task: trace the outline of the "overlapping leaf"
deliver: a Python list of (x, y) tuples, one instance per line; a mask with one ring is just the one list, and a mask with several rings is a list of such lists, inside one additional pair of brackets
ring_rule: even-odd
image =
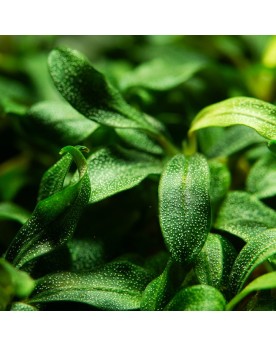
[(114, 261), (92, 272), (74, 273), (67, 272), (51, 274), (38, 280), (36, 287), (28, 303), (34, 305), (38, 303), (44, 303), (56, 301), (71, 301), (85, 303), (102, 310), (135, 310), (139, 309), (143, 291), (151, 278), (148, 272), (141, 267), (126, 261)]
[(82, 114), (90, 119), (102, 124), (113, 127), (126, 128), (138, 128), (156, 133), (156, 129), (149, 123), (144, 115), (140, 112), (126, 103), (119, 92), (109, 83), (101, 73), (94, 69), (85, 57), (78, 52), (69, 48), (65, 49), (60, 48), (52, 51), (49, 56), (49, 69), (54, 82), (61, 95), (76, 109)]
[(165, 242), (174, 260), (181, 262), (188, 262), (192, 261), (202, 248), (207, 237), (210, 227), (210, 221), (211, 217), (209, 192), (210, 184), (209, 170), (207, 162), (200, 154), (185, 158), (181, 153), (173, 157), (166, 166), (162, 174), (159, 187), (159, 210), (160, 224)]
[(216, 288), (206, 285), (196, 285), (181, 289), (174, 297), (166, 307), (165, 310), (174, 311), (221, 311), (225, 310), (226, 301), (222, 294)]
[(121, 191), (129, 189), (137, 185), (150, 174), (160, 174), (162, 170), (162, 163), (160, 160), (156, 159), (149, 155), (133, 150), (129, 150), (118, 147), (114, 148), (104, 148), (92, 154), (88, 159), (88, 172), (91, 183), (91, 190), (90, 203), (94, 203)]
[(258, 99), (247, 97), (235, 97), (228, 99), (212, 105), (205, 108), (199, 112), (193, 121), (191, 127), (190, 132), (192, 132), (202, 128), (213, 126), (220, 126), (225, 127), (233, 125), (245, 125), (254, 129), (262, 136), (268, 140), (272, 140), (276, 138), (276, 106), (267, 102)]
[(55, 191), (44, 189), (43, 196), (50, 196), (41, 200), (37, 205), (31, 217), (20, 230), (13, 240), (5, 255), (5, 258), (19, 268), (29, 261), (36, 257), (46, 253), (61, 245), (72, 236), (82, 211), (89, 199), (90, 195), (90, 184), (87, 169), (86, 161), (81, 152), (75, 147), (68, 146), (63, 149), (63, 153), (67, 153), (67, 156), (72, 155), (78, 167), (79, 174), (79, 178), (77, 182), (60, 190), (63, 183), (63, 178), (69, 167), (69, 158), (61, 159), (62, 164), (59, 163), (46, 173), (46, 181), (52, 181), (51, 187), (54, 187)]
[(254, 196), (248, 193), (240, 191), (232, 191), (234, 192), (229, 192), (221, 207), (215, 223), (215, 227), (221, 230), (224, 230), (241, 238), (247, 242), (248, 241), (257, 234), (262, 233), (262, 231), (268, 228), (272, 228), (276, 226), (276, 212), (272, 209), (268, 207), (260, 201)]
[(194, 270), (197, 276), (199, 283), (209, 285), (216, 288), (221, 291), (225, 291), (227, 289), (228, 279), (235, 259), (237, 255), (236, 251), (230, 241), (223, 237), (217, 234), (212, 234), (210, 233), (202, 249), (197, 258), (195, 263)]
[(268, 229), (252, 237), (248, 243), (244, 247), (239, 254), (234, 263), (229, 279), (229, 286), (231, 291), (234, 296), (241, 291), (243, 287), (253, 270), (260, 264), (276, 253), (276, 229)]

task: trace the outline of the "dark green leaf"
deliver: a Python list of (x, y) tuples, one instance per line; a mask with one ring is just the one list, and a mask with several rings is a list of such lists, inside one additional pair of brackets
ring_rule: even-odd
[(165, 310), (174, 311), (221, 311), (225, 310), (226, 301), (223, 296), (216, 288), (206, 285), (197, 285), (181, 289), (175, 296), (167, 306)]
[(114, 148), (104, 148), (92, 154), (88, 159), (88, 172), (91, 183), (91, 190), (90, 203), (94, 203), (119, 192), (129, 189), (137, 185), (150, 174), (160, 174), (162, 170), (162, 162), (159, 160), (149, 155), (133, 150), (129, 150), (118, 147)]
[(209, 191), (210, 183), (209, 170), (207, 162), (204, 157), (198, 154), (186, 158), (180, 154), (172, 158), (166, 166), (162, 174), (159, 187), (159, 205), (160, 223), (165, 242), (172, 256), (176, 261), (185, 262), (190, 262), (195, 258), (203, 246), (207, 237), (210, 227), (210, 221), (211, 217)]
[(212, 105), (205, 108), (199, 112), (193, 121), (191, 127), (190, 132), (192, 132), (202, 128), (213, 126), (218, 126), (225, 127), (235, 125), (245, 125), (254, 129), (263, 137), (270, 140), (276, 138), (276, 106), (267, 102), (249, 97), (235, 97), (228, 99)]
[(241, 291), (243, 287), (253, 270), (260, 264), (276, 253), (276, 229), (267, 229), (252, 237), (248, 243), (244, 247), (239, 254), (234, 263), (232, 271), (229, 280), (229, 286), (231, 291), (234, 296)]
[(216, 228), (233, 234), (241, 238), (245, 241), (248, 241), (257, 234), (268, 228), (276, 227), (276, 212), (272, 209), (268, 207), (260, 201), (254, 196), (242, 191), (232, 191), (234, 192), (229, 192), (221, 207), (217, 218), (215, 222), (215, 226)]
[(101, 73), (94, 69), (86, 58), (78, 52), (68, 48), (66, 49), (54, 49), (49, 56), (49, 66), (51, 75), (56, 86), (63, 97), (76, 109), (82, 114), (90, 119), (102, 124), (113, 127), (126, 128), (138, 128), (150, 131), (156, 133), (155, 128), (149, 123), (144, 115), (137, 110), (126, 103), (119, 92), (109, 83)]
[(51, 274), (38, 280), (34, 293), (28, 303), (35, 305), (38, 303), (44, 303), (56, 301), (69, 301), (80, 302), (88, 304), (103, 310), (136, 310), (140, 308), (140, 304), (143, 292), (151, 277), (143, 268), (129, 262), (122, 261), (112, 262), (92, 272), (74, 273), (65, 272), (61, 273)]
[(99, 125), (90, 120), (89, 120), (79, 113), (67, 103), (54, 101), (45, 101), (36, 104), (29, 109), (24, 119), (29, 128), (37, 134), (58, 144), (59, 145), (65, 145), (68, 143), (77, 144), (85, 139), (100, 126)]
[(195, 263), (194, 270), (197, 276), (199, 283), (209, 285), (214, 287), (221, 291), (226, 290), (229, 276), (231, 270), (235, 259), (237, 255), (237, 253), (235, 249), (229, 241), (225, 238), (217, 234), (212, 234), (210, 233), (202, 249), (197, 258)]
[(233, 310), (234, 307), (247, 296), (253, 292), (255, 291), (266, 290), (276, 288), (276, 272), (271, 272), (258, 277), (249, 284), (238, 294), (227, 304), (226, 310)]
[(0, 220), (13, 220), (19, 222), (19, 223), (24, 224), (30, 216), (30, 213), (21, 207), (16, 205), (15, 204), (6, 202), (7, 203), (0, 203)]
[[(87, 169), (86, 161), (81, 152), (75, 147), (68, 146), (62, 149), (62, 153), (68, 153), (67, 156), (72, 155), (78, 167), (79, 175), (79, 179), (76, 183), (72, 184), (42, 200), (38, 203), (31, 217), (20, 230), (13, 240), (5, 256), (7, 260), (13, 263), (16, 267), (20, 268), (27, 262), (41, 255), (51, 251), (65, 242), (72, 236), (79, 218), (90, 197), (90, 184)], [(62, 177), (69, 167), (66, 163), (65, 167), (65, 171), (63, 165), (58, 165), (62, 171), (57, 174)], [(54, 183), (55, 190), (58, 184)], [(60, 161), (64, 162), (63, 157)]]
[(261, 157), (252, 167), (247, 178), (246, 186), (248, 191), (253, 194), (260, 198), (265, 198), (274, 196), (276, 193), (276, 183), (275, 185), (276, 177), (276, 158), (273, 154), (268, 152), (265, 156)]

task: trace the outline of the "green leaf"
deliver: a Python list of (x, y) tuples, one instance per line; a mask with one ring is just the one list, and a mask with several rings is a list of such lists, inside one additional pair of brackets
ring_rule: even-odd
[(258, 277), (249, 284), (238, 294), (227, 304), (226, 309), (227, 310), (233, 310), (233, 308), (247, 296), (255, 291), (265, 290), (269, 290), (275, 288), (276, 288), (276, 272), (271, 272)]
[(144, 63), (140, 65), (135, 69), (125, 75), (120, 81), (120, 89), (127, 89), (133, 87), (141, 87), (149, 89), (162, 91), (165, 90), (170, 89), (190, 79), (193, 75), (204, 67), (205, 63), (203, 60), (188, 60), (182, 57), (176, 56), (169, 56), (166, 58), (158, 58)]
[(272, 140), (268, 142), (268, 147), (271, 152), (275, 155), (276, 153), (276, 140)]
[(22, 224), (24, 224), (30, 216), (30, 214), (28, 211), (21, 207), (16, 205), (16, 204), (8, 202), (2, 202), (4, 203), (0, 203), (0, 220), (13, 220), (18, 222)]
[(200, 111), (192, 122), (190, 133), (200, 129), (212, 126), (218, 126), (225, 127), (235, 125), (245, 125), (254, 129), (263, 137), (270, 140), (276, 138), (276, 106), (267, 102), (248, 97), (234, 97), (229, 99), (222, 101), (207, 107)]
[(15, 268), (8, 262), (4, 259), (0, 257), (0, 310), (5, 310), (7, 306), (12, 300), (14, 296), (21, 298), (25, 298), (29, 296), (35, 287), (35, 283), (33, 279), (26, 273)]
[(216, 288), (222, 292), (227, 289), (227, 285), (229, 276), (234, 262), (237, 255), (236, 250), (228, 240), (220, 235), (210, 233), (202, 249), (197, 258), (194, 266), (194, 270), (197, 276), (198, 280), (200, 284), (205, 284)]
[(273, 154), (268, 152), (265, 156), (261, 157), (252, 167), (247, 178), (246, 187), (248, 192), (253, 194), (260, 199), (270, 197), (276, 195), (276, 183), (275, 185), (276, 177), (276, 158)]
[(94, 203), (117, 193), (131, 188), (137, 185), (148, 176), (152, 174), (160, 174), (162, 170), (162, 162), (159, 160), (149, 155), (133, 150), (124, 149), (119, 147), (114, 148), (107, 148), (101, 149), (90, 156), (87, 161), (88, 163), (88, 172), (91, 183), (91, 190), (90, 203)]
[(136, 149), (144, 151), (151, 154), (155, 154), (159, 155), (164, 153), (162, 147), (159, 145), (143, 131), (135, 129), (124, 129), (118, 128), (117, 127), (116, 132), (125, 143), (131, 146)]
[(239, 254), (234, 263), (231, 274), (229, 278), (229, 286), (233, 296), (240, 292), (253, 270), (260, 264), (270, 257), (276, 253), (276, 229), (268, 229), (261, 232), (251, 239), (244, 247)]
[(260, 201), (254, 196), (242, 191), (232, 191), (234, 192), (229, 192), (220, 209), (215, 224), (216, 228), (230, 233), (235, 235), (247, 242), (248, 241), (257, 234), (268, 228), (273, 228), (276, 224), (276, 212), (272, 209), (268, 207)]
[(50, 53), (48, 61), (51, 76), (58, 90), (65, 99), (76, 109), (82, 114), (92, 120), (101, 124), (113, 127), (126, 128), (138, 128), (156, 133), (156, 129), (149, 123), (144, 115), (140, 112), (126, 103), (119, 92), (109, 83), (101, 73), (94, 69), (87, 59), (79, 52), (68, 48), (64, 49), (55, 49)]
[(38, 309), (33, 306), (32, 306), (29, 304), (22, 302), (13, 302), (11, 306), (10, 311), (37, 311)]
[[(58, 189), (59, 191), (40, 201), (37, 205), (32, 215), (16, 235), (6, 253), (5, 258), (19, 268), (29, 261), (35, 258), (51, 251), (66, 242), (73, 234), (82, 211), (88, 202), (90, 195), (90, 184), (87, 169), (86, 161), (79, 149), (70, 145), (62, 149), (61, 153), (67, 153), (73, 157), (77, 165), (79, 173), (79, 178), (77, 182), (68, 186), (63, 189), (59, 190), (63, 182), (63, 177), (61, 180)], [(69, 168), (66, 163), (65, 168), (59, 165), (61, 171), (57, 174), (62, 178)], [(56, 182), (52, 185), (57, 188)], [(64, 158), (60, 160), (64, 163)], [(49, 174), (46, 171), (46, 176)], [(50, 172), (49, 176), (52, 177)]]
[(231, 181), (231, 175), (226, 165), (220, 162), (216, 161), (209, 161), (208, 164), (209, 164), (210, 174), (210, 197), (212, 208), (213, 206), (212, 210), (217, 209), (223, 198), (224, 198), (228, 191), (230, 187)]
[(175, 291), (174, 285), (173, 278), (175, 267), (175, 263), (171, 260), (169, 260), (163, 272), (159, 276), (149, 283), (144, 292), (142, 297), (141, 306), (141, 310), (148, 311), (159, 311), (163, 309), (171, 298)]
[(191, 262), (197, 255), (203, 246), (207, 237), (210, 228), (211, 216), (209, 192), (210, 183), (209, 170), (207, 162), (204, 157), (199, 154), (186, 158), (181, 154), (173, 157), (167, 164), (162, 174), (159, 187), (159, 210), (160, 224), (165, 242), (174, 260), (181, 262)]
[[(239, 125), (236, 125), (229, 128), (216, 128), (218, 127), (205, 128), (199, 131), (201, 143), (201, 147), (204, 148), (204, 152), (209, 158), (218, 157), (229, 156), (251, 145), (264, 142), (264, 139), (255, 131), (251, 128)], [(208, 146), (206, 150), (206, 133), (209, 139), (208, 135), (211, 136), (212, 140), (210, 139), (207, 143)]]
[(85, 139), (95, 131), (99, 126), (99, 125), (90, 120), (89, 120), (79, 113), (67, 103), (54, 101), (44, 101), (36, 104), (31, 107), (24, 118), (25, 124), (28, 125), (29, 129), (36, 134), (52, 141), (60, 145), (65, 145), (69, 143), (73, 144), (77, 144)]
[(152, 277), (141, 267), (126, 261), (114, 261), (92, 272), (74, 273), (67, 272), (51, 274), (38, 280), (32, 296), (28, 302), (30, 304), (44, 303), (58, 301), (71, 301), (85, 303), (103, 310), (135, 310), (139, 309), (143, 291)]
[(225, 310), (226, 301), (222, 294), (215, 288), (207, 285), (197, 285), (181, 289), (174, 297), (167, 306), (165, 310), (170, 311), (221, 311)]

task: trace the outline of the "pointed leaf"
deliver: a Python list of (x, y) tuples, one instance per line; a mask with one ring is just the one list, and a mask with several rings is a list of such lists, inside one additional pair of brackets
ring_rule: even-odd
[(114, 148), (104, 148), (92, 154), (88, 159), (88, 172), (91, 183), (91, 190), (90, 203), (94, 203), (98, 201), (122, 191), (129, 189), (137, 185), (150, 174), (160, 174), (162, 170), (162, 162), (159, 160), (149, 155), (133, 150), (129, 150), (118, 147)]
[(254, 196), (242, 191), (232, 191), (234, 192), (229, 192), (221, 207), (215, 223), (216, 228), (230, 233), (235, 235), (247, 242), (248, 241), (257, 234), (268, 228), (276, 227), (276, 212), (272, 209), (268, 207), (260, 201)]
[(244, 285), (252, 272), (257, 266), (276, 253), (276, 229), (268, 229), (263, 231), (252, 238), (250, 240), (244, 247), (239, 254), (234, 263), (231, 274), (229, 280), (229, 286), (231, 291), (234, 296), (241, 291)]
[(129, 262), (122, 261), (112, 262), (92, 272), (74, 273), (67, 272), (51, 274), (38, 280), (34, 293), (28, 302), (30, 304), (44, 303), (58, 301), (71, 301), (85, 303), (103, 310), (135, 310), (139, 309), (143, 290), (151, 279), (151, 276), (143, 268)]
[(55, 49), (50, 53), (48, 62), (51, 76), (58, 90), (65, 99), (76, 109), (82, 114), (92, 120), (101, 124), (113, 127), (132, 128), (141, 128), (156, 133), (156, 131), (140, 112), (126, 103), (119, 92), (109, 83), (101, 73), (94, 69), (87, 59), (79, 52), (68, 48), (64, 49)]
[(207, 285), (197, 285), (184, 288), (178, 292), (175, 296), (167, 306), (165, 310), (172, 311), (221, 311), (225, 310), (226, 301), (222, 294), (215, 288)]
[(210, 219), (211, 217), (209, 191), (210, 183), (209, 170), (207, 162), (204, 157), (198, 154), (186, 158), (181, 154), (173, 157), (167, 164), (162, 174), (159, 187), (159, 210), (160, 224), (165, 242), (174, 260), (181, 262), (190, 262), (197, 256), (204, 244), (210, 228)]
[(247, 185), (247, 190), (251, 193), (253, 193), (256, 197), (260, 198), (264, 198), (271, 197), (276, 195), (276, 183), (275, 185), (276, 177), (276, 158), (273, 154), (268, 152), (265, 156), (261, 157), (252, 167), (247, 178), (246, 187)]
[(235, 249), (229, 241), (225, 238), (217, 234), (209, 234), (204, 246), (199, 254), (197, 258), (194, 266), (194, 270), (197, 276), (199, 283), (209, 285), (216, 288), (221, 291), (226, 290), (229, 276), (235, 259), (237, 255), (237, 253)]
[(267, 102), (261, 101), (261, 100), (248, 97), (235, 97), (228, 99), (212, 105), (205, 108), (199, 112), (193, 121), (191, 127), (190, 132), (192, 132), (202, 128), (213, 126), (220, 126), (225, 127), (235, 125), (245, 125), (254, 129), (263, 137), (270, 140), (276, 138), (276, 106)]
[(247, 296), (253, 292), (256, 291), (265, 290), (269, 290), (275, 288), (276, 288), (276, 272), (271, 272), (258, 277), (249, 284), (238, 294), (227, 304), (226, 310), (233, 310), (233, 308)]
[[(72, 236), (82, 211), (88, 202), (90, 194), (90, 184), (87, 172), (87, 166), (86, 161), (81, 152), (75, 147), (68, 146), (62, 149), (62, 153), (70, 153), (73, 157), (78, 167), (79, 175), (79, 179), (76, 183), (72, 184), (42, 200), (38, 203), (32, 215), (16, 235), (6, 253), (5, 258), (19, 268), (29, 261), (36, 257), (51, 251), (65, 242)], [(63, 165), (61, 165), (62, 175), (64, 174)], [(64, 169), (67, 170), (67, 164)], [(55, 188), (58, 185), (54, 184)]]

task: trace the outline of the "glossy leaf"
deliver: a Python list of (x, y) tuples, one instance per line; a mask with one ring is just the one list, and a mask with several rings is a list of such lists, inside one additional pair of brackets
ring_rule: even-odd
[(101, 124), (113, 127), (126, 128), (139, 128), (157, 133), (155, 129), (140, 112), (126, 103), (119, 92), (109, 83), (101, 73), (94, 69), (87, 59), (79, 52), (68, 48), (64, 49), (55, 49), (50, 53), (48, 62), (51, 76), (58, 90), (65, 99), (77, 110), (82, 114), (92, 120)]
[(118, 147), (114, 148), (104, 148), (92, 154), (88, 159), (88, 172), (91, 183), (91, 190), (90, 203), (94, 203), (117, 193), (131, 188), (137, 185), (148, 176), (152, 174), (160, 174), (162, 170), (162, 162), (159, 160), (149, 155), (133, 150), (129, 150)]
[(181, 262), (191, 262), (197, 255), (203, 246), (207, 237), (210, 227), (210, 219), (211, 217), (209, 191), (210, 183), (209, 170), (207, 162), (204, 157), (198, 154), (190, 157), (185, 158), (184, 155), (179, 154), (172, 158), (167, 164), (162, 174), (159, 187), (159, 210), (160, 224), (165, 242), (174, 260)]
[(10, 311), (38, 311), (38, 309), (31, 305), (23, 302), (14, 302), (11, 306)]
[[(13, 240), (5, 255), (6, 259), (14, 264), (18, 268), (22, 267), (25, 263), (41, 255), (49, 252), (61, 245), (71, 237), (74, 231), (82, 211), (88, 202), (90, 194), (90, 184), (87, 172), (87, 166), (86, 161), (81, 152), (75, 147), (68, 146), (62, 149), (62, 153), (67, 153), (67, 156), (72, 155), (78, 167), (79, 174), (79, 178), (77, 182), (72, 184), (42, 200), (38, 203), (31, 217), (24, 225), (17, 234)], [(63, 176), (69, 167), (65, 164), (65, 171), (61, 164), (61, 169), (60, 176)], [(53, 184), (56, 188), (57, 184)], [(50, 167), (50, 172), (53, 170)]]
[(215, 288), (207, 285), (196, 285), (181, 289), (174, 297), (166, 307), (165, 310), (174, 311), (221, 311), (225, 310), (226, 301), (222, 294)]
[(276, 183), (275, 185), (276, 177), (276, 158), (273, 154), (268, 152), (265, 156), (261, 157), (252, 167), (247, 178), (246, 186), (248, 191), (254, 195), (259, 198), (265, 198), (274, 196), (276, 193)]
[(143, 290), (151, 279), (151, 276), (143, 268), (129, 262), (123, 261), (112, 262), (92, 272), (74, 273), (67, 272), (51, 274), (42, 278), (37, 281), (36, 289), (28, 303), (34, 305), (38, 303), (44, 303), (58, 301), (71, 301), (85, 303), (103, 310), (135, 310), (139, 309)]
[(236, 250), (228, 240), (220, 235), (210, 233), (202, 249), (197, 258), (194, 266), (194, 270), (197, 276), (199, 283), (209, 285), (216, 288), (221, 291), (226, 290), (229, 276), (235, 259), (237, 255)]
[(26, 210), (19, 206), (15, 204), (6, 202), (7, 203), (3, 202), (4, 203), (0, 203), (0, 220), (13, 220), (18, 222), (22, 224), (24, 224), (30, 216), (31, 214)]
[(192, 132), (202, 128), (213, 126), (220, 126), (225, 127), (235, 125), (245, 125), (254, 129), (263, 137), (270, 140), (276, 138), (276, 106), (267, 102), (248, 97), (235, 97), (228, 99), (212, 105), (205, 108), (199, 112), (193, 121), (191, 127), (190, 132)]
[(68, 104), (64, 102), (50, 101), (45, 101), (36, 104), (31, 107), (24, 118), (26, 125), (29, 124), (30, 130), (35, 132), (35, 133), (60, 145), (73, 144), (77, 144), (85, 139), (99, 127), (99, 125), (88, 119), (78, 112)]
[(158, 58), (144, 63), (140, 65), (135, 69), (124, 76), (120, 82), (120, 87), (123, 89), (134, 87), (141, 87), (154, 90), (158, 90), (160, 91), (170, 89), (190, 79), (193, 75), (204, 67), (205, 63), (200, 60), (187, 60), (182, 57), (177, 56), (177, 60), (176, 57)]
[(216, 228), (230, 233), (235, 235), (247, 242), (248, 241), (257, 234), (262, 233), (262, 231), (268, 228), (272, 228), (276, 226), (276, 212), (272, 209), (268, 207), (260, 201), (254, 196), (248, 193), (240, 191), (232, 191), (234, 192), (229, 192), (220, 209), (215, 224)]
[(265, 290), (269, 290), (275, 288), (276, 288), (276, 272), (271, 272), (258, 277), (247, 285), (244, 289), (231, 300), (227, 305), (226, 311), (227, 310), (233, 310), (236, 305), (240, 302), (247, 296), (252, 293), (256, 291)]
[(258, 234), (249, 241), (244, 247), (239, 254), (234, 263), (231, 274), (229, 278), (229, 286), (231, 291), (234, 296), (241, 291), (243, 287), (253, 270), (260, 264), (276, 253), (276, 229), (267, 229)]

